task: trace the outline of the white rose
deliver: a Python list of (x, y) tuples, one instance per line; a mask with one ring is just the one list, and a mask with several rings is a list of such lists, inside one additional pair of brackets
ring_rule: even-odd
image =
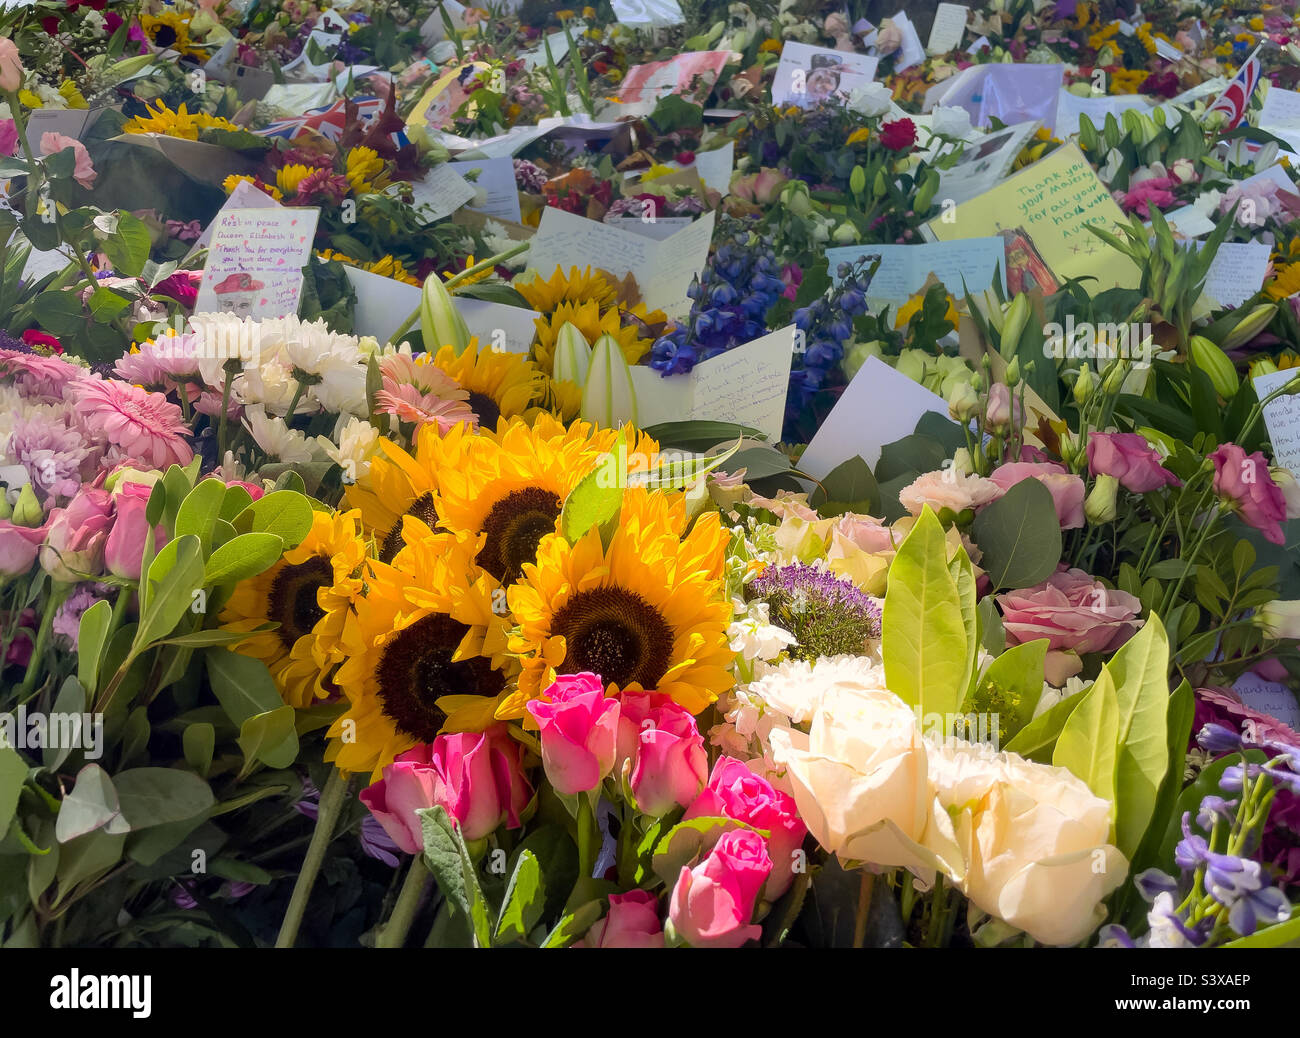
[(873, 81), (853, 89), (849, 95), (848, 106), (850, 110), (869, 117), (876, 117), (886, 114), (891, 110), (892, 92), (884, 84)]
[(950, 738), (942, 743), (926, 740), (929, 777), (952, 825), (967, 868), (960, 888), (977, 906), (1049, 945), (1072, 945), (1086, 938), (1106, 916), (1101, 901), (1124, 881), (1129, 863), (1109, 841), (1111, 803), (1094, 795), (1085, 783), (1066, 769), (1030, 762), (1012, 753), (997, 753), (988, 746)]
[(931, 129), (933, 133), (953, 138), (965, 139), (972, 131), (972, 125), (969, 113), (964, 108), (939, 106), (932, 111)]

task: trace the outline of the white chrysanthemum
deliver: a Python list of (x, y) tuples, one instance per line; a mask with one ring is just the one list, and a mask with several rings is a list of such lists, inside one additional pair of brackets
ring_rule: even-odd
[(335, 369), (341, 364), (358, 365), (364, 363), (356, 337), (332, 332), (323, 319), (305, 323), (294, 316), (263, 322), (263, 351), (273, 350), (277, 361), (289, 368), (311, 375), (320, 375), (327, 369)]
[(368, 417), (369, 411), (366, 393), (367, 373), (364, 364), (350, 363), (337, 356), (331, 364), (321, 366), (318, 376), (320, 380), (310, 387), (310, 395), (324, 411), (335, 414)]
[(369, 474), (370, 460), (378, 447), (379, 431), (368, 421), (350, 415), (341, 418), (333, 440), (324, 436), (318, 436), (317, 440), (325, 454), (337, 463), (343, 470), (345, 483), (353, 483)]
[(270, 456), (286, 463), (307, 463), (315, 460), (314, 441), (309, 442), (302, 432), (289, 428), (282, 418), (268, 416), (260, 405), (245, 409), (245, 424), (257, 445)]
[(748, 687), (749, 696), (762, 700), (766, 707), (783, 715), (796, 724), (810, 720), (826, 693), (837, 691), (857, 692), (888, 691), (883, 666), (872, 658), (854, 655), (841, 655), (833, 657), (824, 657), (812, 662), (797, 660), (786, 661), (768, 670)]
[[(257, 367), (247, 369), (237, 380), (235, 390), (236, 397), (247, 405), (260, 405), (270, 414), (285, 415), (299, 390), (298, 381), (290, 367), (277, 361), (268, 361)], [(295, 414), (310, 413), (315, 409), (314, 400), (304, 391), (299, 396), (295, 409)]]
[(195, 352), (199, 374), (207, 386), (219, 391), (224, 385), (226, 377), (225, 366), (228, 360), (237, 360), (244, 369), (257, 367), (262, 359), (262, 330), (260, 322), (253, 318), (240, 318), (228, 313), (198, 313), (189, 320), (190, 327), (197, 337)]

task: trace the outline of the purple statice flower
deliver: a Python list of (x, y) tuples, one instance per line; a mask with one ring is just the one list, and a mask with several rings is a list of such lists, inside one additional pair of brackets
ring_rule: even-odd
[(824, 569), (801, 562), (769, 567), (747, 586), (748, 598), (767, 601), (772, 622), (794, 634), (798, 643), (790, 652), (794, 657), (804, 659), (861, 653), (865, 639), (879, 637), (881, 616), (880, 606), (850, 581)]
[(94, 450), (84, 439), (80, 431), (69, 427), (67, 423), (47, 415), (35, 414), (15, 421), (9, 452), (27, 471), (32, 484), (50, 498), (71, 498), (80, 490), (82, 483), (82, 465)]
[(530, 161), (521, 159), (513, 159), (516, 182), (518, 189), (530, 193), (537, 194), (542, 192), (549, 178), (543, 169)]
[(52, 630), (54, 634), (64, 640), (73, 652), (77, 651), (78, 645), (79, 627), (82, 614), (93, 605), (108, 596), (109, 586), (92, 583), (83, 583), (65, 600), (56, 612), (52, 622)]

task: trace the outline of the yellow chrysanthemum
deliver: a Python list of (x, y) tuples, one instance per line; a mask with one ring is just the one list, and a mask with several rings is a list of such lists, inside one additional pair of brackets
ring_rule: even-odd
[(388, 184), (385, 162), (373, 148), (358, 146), (349, 151), (346, 158), (346, 178), (353, 192), (357, 194), (369, 193), (381, 190)]
[(71, 80), (65, 79), (60, 85), (58, 92), (64, 99), (70, 109), (87, 109), (89, 106), (87, 101), (76, 85)]
[(336, 514), (314, 512), (312, 528), (307, 537), (267, 571), (238, 585), (219, 619), (224, 630), (250, 631), (269, 621), (278, 622), (278, 629), (254, 634), (236, 645), (238, 652), (264, 661), (286, 704), (302, 709), (331, 693), (326, 683), (334, 666), (344, 658), (339, 646), (350, 604), (360, 595), (367, 548), (358, 526), (358, 511)]
[(313, 167), (303, 164), (293, 163), (281, 167), (276, 174), (276, 186), (287, 196), (295, 195), (301, 182), (317, 170)]
[[(555, 346), (559, 331), (567, 321), (573, 323), (591, 344), (602, 335), (612, 335), (617, 341), (628, 364), (634, 364), (652, 347), (653, 339), (643, 336), (635, 323), (623, 324), (618, 309), (603, 310), (594, 301), (579, 304), (561, 303), (549, 318), (544, 317), (536, 319), (537, 338), (534, 348), (534, 355), (541, 369), (548, 374), (552, 371)], [(630, 311), (641, 321), (654, 316), (646, 313), (644, 305), (639, 304)]]
[(610, 284), (604, 276), (589, 266), (582, 270), (574, 266), (569, 268), (567, 275), (557, 266), (554, 274), (548, 280), (538, 276), (528, 281), (515, 280), (511, 283), (524, 297), (531, 308), (545, 315), (552, 314), (560, 305), (593, 302), (603, 308), (613, 304), (617, 297), (617, 287)]
[(18, 92), (18, 96), (21, 104), (26, 108), (34, 110), (43, 108), (44, 104), (40, 97), (32, 91), (27, 89), (23, 89)]
[(1267, 295), (1274, 300), (1281, 300), (1286, 299), (1300, 292), (1300, 263), (1291, 263), (1277, 268), (1275, 276), (1265, 289)]
[(469, 405), (478, 416), (480, 426), (489, 430), (496, 430), (500, 418), (509, 418), (522, 414), (538, 394), (540, 383), (538, 367), (522, 355), (481, 348), (473, 338), (467, 348), (458, 355), (452, 345), (443, 345), (434, 356), (434, 363), (469, 392)]
[(392, 564), (373, 562), (364, 597), (357, 600), (341, 644), (348, 657), (334, 677), (349, 707), (331, 726), (325, 757), (345, 773), (370, 772), (374, 779), (399, 754), (420, 742), (431, 742), (442, 730), (477, 730), (490, 723), (516, 664), (506, 656), (506, 620), (492, 608), (501, 598), (495, 579), (471, 563), (477, 539), (432, 531), (413, 516), (405, 519), (405, 545)]
[(779, 53), (782, 49), (783, 45), (781, 40), (774, 38), (767, 38), (760, 44), (759, 51), (765, 53)]
[(543, 694), (558, 674), (597, 672), (610, 690), (637, 689), (658, 691), (697, 714), (735, 684), (730, 668), (733, 657), (726, 633), (732, 610), (724, 594), (723, 563), (728, 534), (713, 511), (698, 519), (687, 534), (686, 501), (681, 494), (630, 489), (625, 492), (621, 515), (606, 551), (598, 529), (592, 528), (572, 546), (559, 534), (542, 538), (534, 565), (524, 567), (524, 578), (508, 590), (508, 604), (519, 626), (509, 641), (510, 649), (523, 659), (518, 689), (506, 696), (497, 711), (498, 719), (526, 718), (526, 702)]

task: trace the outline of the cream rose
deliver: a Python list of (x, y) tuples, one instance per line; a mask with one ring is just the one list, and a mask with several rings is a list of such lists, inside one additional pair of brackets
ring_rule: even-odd
[(1129, 863), (1109, 841), (1111, 803), (1094, 795), (1082, 781), (1066, 769), (1034, 763), (1010, 753), (996, 753), (990, 746), (952, 739), (941, 743), (926, 740), (929, 775), (943, 809), (950, 820), (967, 869), (960, 888), (977, 906), (1049, 945), (1072, 945), (1086, 938), (1105, 916), (1101, 900), (1124, 881)]

